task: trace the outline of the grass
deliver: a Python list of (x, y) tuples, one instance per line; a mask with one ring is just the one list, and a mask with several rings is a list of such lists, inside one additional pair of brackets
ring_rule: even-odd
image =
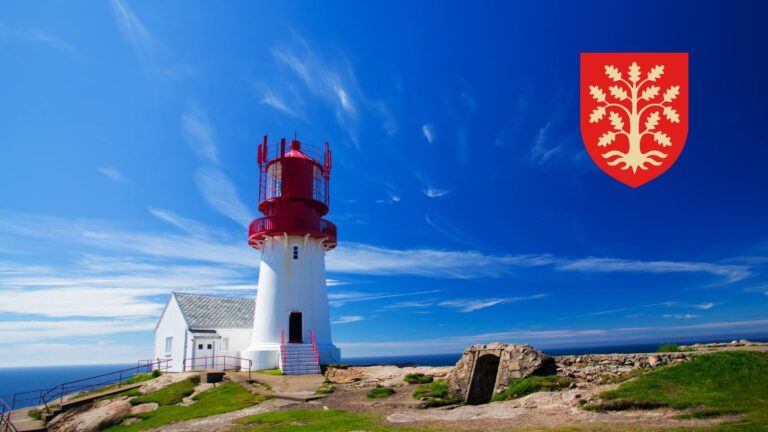
[(610, 410), (668, 408), (690, 411), (687, 417), (702, 418), (731, 414), (744, 414), (744, 421), (719, 425), (710, 430), (725, 431), (742, 431), (765, 430), (764, 425), (768, 425), (768, 353), (730, 351), (715, 353), (701, 356), (688, 363), (680, 364), (644, 374), (635, 380), (623, 383), (618, 389), (601, 393), (599, 402), (585, 405), (585, 409), (598, 410)]
[(390, 388), (383, 387), (379, 385), (372, 389), (366, 394), (366, 398), (370, 400), (377, 399), (385, 398), (395, 394), (395, 390)]
[(157, 403), (160, 405), (174, 405), (180, 403), (186, 397), (192, 394), (196, 385), (193, 379), (187, 379), (185, 380), (171, 384), (163, 388), (151, 393), (131, 399), (131, 404), (136, 405), (153, 402)]
[(78, 398), (87, 396), (109, 390), (114, 389), (126, 385), (134, 384), (147, 381), (156, 378), (153, 371), (153, 373), (136, 374), (119, 383), (109, 385), (91, 390), (86, 391), (76, 394)]
[(447, 384), (442, 380), (438, 380), (428, 384), (419, 386), (413, 393), (413, 398), (418, 399), (427, 398), (425, 406), (429, 408), (434, 407), (457, 404), (461, 402), (461, 400), (450, 393)]
[(282, 375), (281, 369), (278, 368), (274, 369), (269, 369), (253, 371), (256, 373), (260, 374), (278, 376)]
[(557, 391), (567, 387), (572, 383), (569, 379), (552, 375), (553, 376), (530, 376), (526, 378), (518, 379), (511, 379), (508, 384), (508, 388), (504, 391), (493, 395), (492, 400), (497, 401), (519, 398), (532, 393), (543, 391)]
[(43, 411), (39, 409), (35, 408), (30, 410), (27, 413), (28, 417), (32, 418), (36, 420), (41, 420)]
[(328, 383), (324, 383), (314, 392), (317, 394), (330, 394), (334, 392), (336, 388), (333, 384)]
[(404, 428), (388, 426), (381, 421), (381, 417), (373, 414), (362, 414), (336, 410), (290, 410), (265, 413), (247, 417), (235, 421), (243, 426), (234, 430), (238, 432), (254, 432), (259, 431), (282, 432), (292, 431), (315, 432), (360, 431), (377, 432), (427, 432), (427, 429)]
[(690, 348), (681, 349), (678, 344), (674, 343), (664, 343), (657, 348), (656, 352), (661, 353), (685, 352), (695, 351), (694, 349), (689, 347)]
[[(159, 427), (171, 423), (214, 415), (242, 409), (264, 401), (264, 396), (252, 394), (236, 383), (226, 382), (192, 397), (195, 401), (192, 405), (186, 406), (171, 405), (167, 404), (176, 400), (175, 398), (165, 397), (154, 397), (155, 401), (161, 401), (160, 407), (154, 411), (134, 415), (142, 421), (129, 425), (118, 425), (105, 429), (110, 432), (135, 432)], [(162, 389), (145, 396), (150, 396), (163, 390)]]
[(434, 380), (432, 376), (427, 375), (420, 373), (409, 373), (405, 375), (404, 380), (406, 383), (413, 384), (425, 384), (433, 382)]

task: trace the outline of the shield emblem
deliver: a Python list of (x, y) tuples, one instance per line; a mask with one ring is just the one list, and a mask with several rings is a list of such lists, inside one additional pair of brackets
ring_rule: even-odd
[(593, 161), (607, 174), (626, 185), (636, 188), (658, 177), (675, 163), (685, 144), (688, 130), (688, 53), (581, 53), (580, 121), (582, 137), (586, 148)]

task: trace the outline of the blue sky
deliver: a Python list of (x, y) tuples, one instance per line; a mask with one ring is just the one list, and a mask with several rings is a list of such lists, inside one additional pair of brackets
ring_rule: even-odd
[[(254, 296), (258, 272), (258, 254), (246, 245), (246, 226), (257, 214), (256, 146), (266, 133), (274, 140), (294, 134), (311, 145), (329, 141), (334, 151), (330, 219), (339, 226), (339, 247), (327, 256), (333, 335), (345, 356), (392, 355), (458, 352), (469, 344), (499, 340), (532, 344), (543, 348), (768, 334), (768, 251), (764, 121), (766, 113), (765, 11), (760, 3), (688, 2), (598, 2), (576, 3), (342, 2), (146, 2), (116, 0), (100, 2), (3, 2), (0, 7), (0, 339), (4, 344), (0, 365), (124, 362), (151, 356), (152, 328), (170, 291)], [(579, 52), (680, 51), (690, 52), (690, 127), (686, 147), (675, 165), (659, 178), (635, 190), (603, 174), (587, 156), (579, 132)]]

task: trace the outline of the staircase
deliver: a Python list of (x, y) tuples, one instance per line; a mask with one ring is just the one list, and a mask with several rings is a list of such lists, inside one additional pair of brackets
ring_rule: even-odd
[(315, 374), (320, 374), (320, 369), (313, 344), (291, 343), (287, 343), (284, 348), (283, 363), (281, 368), (284, 375), (290, 375)]
[(310, 329), (310, 339), (311, 343), (307, 344), (301, 343), (285, 343), (285, 332), (282, 330), (281, 339), (280, 368), (284, 375), (320, 374), (321, 370), (319, 360), (319, 354), (314, 333), (314, 331)]

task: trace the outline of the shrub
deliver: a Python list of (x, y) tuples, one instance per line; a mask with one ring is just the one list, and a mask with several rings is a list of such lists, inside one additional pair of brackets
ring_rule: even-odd
[(431, 376), (420, 373), (409, 373), (405, 375), (404, 380), (406, 383), (413, 384), (425, 384), (433, 382), (433, 377)]
[(694, 351), (694, 349), (689, 347), (682, 350), (676, 343), (663, 343), (657, 348), (656, 352), (662, 353), (679, 352), (685, 352)]
[(378, 385), (368, 392), (366, 396), (367, 399), (376, 399), (388, 397), (394, 394), (396, 392), (390, 388), (386, 388)]
[(330, 394), (334, 392), (335, 390), (335, 386), (331, 384), (327, 383), (323, 383), (316, 391), (315, 393), (318, 394)]
[(158, 369), (156, 369), (152, 371), (152, 377), (155, 378), (159, 377), (163, 373)]
[(451, 394), (445, 381), (441, 380), (437, 380), (429, 384), (421, 385), (414, 391), (412, 395), (414, 399), (425, 399), (424, 407), (435, 407), (447, 405), (451, 405), (462, 402), (459, 398)]
[(492, 400), (496, 401), (514, 399), (533, 393), (541, 391), (557, 391), (570, 386), (571, 380), (553, 375), (551, 376), (531, 376), (521, 379), (510, 379), (507, 389), (500, 393), (494, 394)]

